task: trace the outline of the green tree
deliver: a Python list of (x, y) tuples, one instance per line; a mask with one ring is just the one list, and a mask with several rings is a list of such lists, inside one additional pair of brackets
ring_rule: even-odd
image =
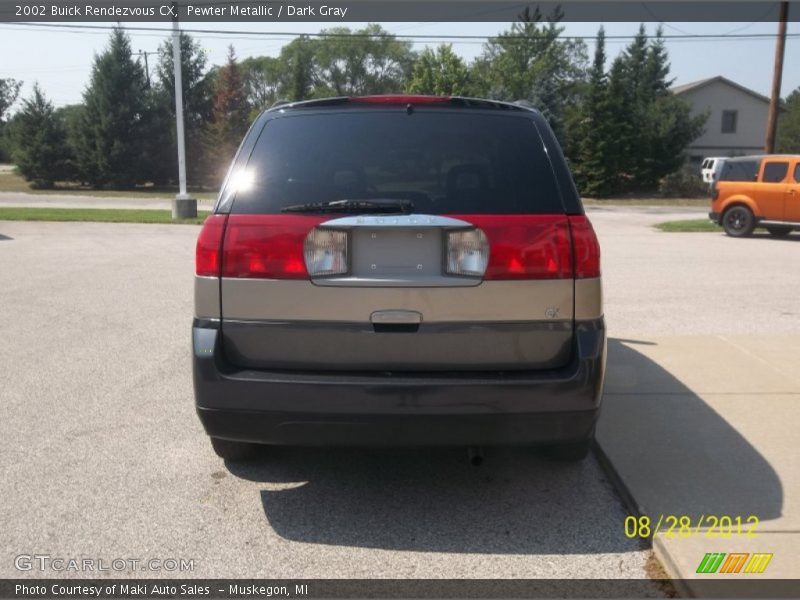
[(285, 64), (279, 58), (264, 56), (247, 58), (241, 62), (240, 68), (245, 89), (246, 101), (250, 108), (252, 117), (271, 106), (279, 97), (286, 84), (286, 71)]
[[(206, 75), (207, 56), (200, 44), (187, 34), (180, 33), (181, 57), (181, 75), (186, 148), (187, 178), (190, 185), (201, 185), (206, 178), (207, 162), (204, 151), (203, 131), (211, 116), (213, 96), (212, 82)], [(163, 182), (174, 182), (177, 178), (177, 136), (176, 132), (174, 64), (171, 38), (160, 45), (158, 51), (158, 62), (156, 68), (157, 84), (152, 91), (154, 107), (153, 139), (161, 140), (151, 148), (151, 152), (160, 156), (158, 163), (159, 179)]]
[(78, 163), (84, 180), (96, 186), (130, 187), (137, 183), (149, 181), (153, 159), (147, 155), (152, 146), (150, 137), (151, 129), (152, 106), (143, 69), (132, 57), (129, 37), (118, 27), (112, 33), (106, 50), (95, 57), (89, 85), (83, 95), (84, 105), (83, 120), (78, 148)]
[(632, 43), (613, 61), (608, 82), (608, 99), (610, 110), (606, 121), (610, 127), (605, 144), (607, 163), (615, 169), (613, 192), (655, 189), (661, 179), (681, 167), (685, 161), (685, 147), (702, 132), (707, 115), (692, 116), (690, 105), (670, 92), (672, 81), (669, 77), (670, 67), (660, 28), (653, 40), (648, 38), (642, 25)]
[(314, 94), (315, 76), (314, 71), (315, 67), (314, 58), (318, 43), (307, 36), (299, 36), (281, 49), (279, 58), (284, 70), (282, 80), (279, 88), (280, 92), (280, 99), (291, 101), (299, 101), (311, 98)]
[(4, 122), (6, 120), (7, 112), (17, 99), (22, 82), (9, 78), (0, 78), (0, 122)]
[(22, 82), (7, 78), (6, 79), (0, 78), (0, 163), (10, 159), (10, 147), (11, 143), (7, 134), (7, 115), (9, 108), (13, 105), (17, 98)]
[(527, 100), (546, 115), (562, 144), (566, 139), (564, 118), (570, 107), (579, 101), (578, 93), (581, 83), (585, 80), (587, 57), (585, 42), (560, 38), (565, 28), (559, 24), (564, 15), (558, 10), (545, 19), (537, 8), (531, 13), (527, 8), (509, 30), (490, 40), (474, 66), (477, 93), (491, 98), (508, 101)]
[(598, 32), (593, 63), (589, 75), (589, 80), (581, 110), (572, 127), (575, 133), (574, 154), (576, 164), (575, 175), (582, 192), (594, 196), (604, 196), (615, 188), (617, 175), (610, 154), (611, 145), (616, 135), (610, 125), (611, 110), (609, 94), (609, 82), (606, 70), (605, 33), (602, 25)]
[(786, 98), (784, 107), (786, 111), (780, 116), (778, 130), (778, 151), (782, 153), (788, 153), (795, 154), (800, 153), (800, 86)]
[(211, 175), (217, 184), (221, 181), (236, 150), (249, 126), (249, 114), (244, 86), (233, 46), (230, 45), (226, 64), (218, 70), (214, 100), (210, 122), (205, 132), (205, 141), (206, 149), (213, 161)]
[(11, 127), (11, 135), (13, 143), (13, 158), (18, 169), (33, 188), (52, 188), (55, 181), (62, 180), (67, 176), (70, 158), (69, 149), (66, 143), (66, 128), (63, 121), (57, 115), (52, 103), (47, 100), (37, 84), (33, 89), (33, 93), (30, 98), (23, 100), (21, 110), (15, 115)]
[(395, 93), (402, 90), (413, 67), (414, 57), (410, 42), (400, 41), (376, 24), (371, 24), (353, 34), (349, 28), (339, 27), (321, 31), (323, 36), (317, 41), (315, 56), (315, 96), (333, 95), (338, 96)]
[(418, 56), (414, 66), (411, 78), (406, 85), (406, 92), (417, 94), (448, 95), (469, 95), (469, 69), (462, 59), (453, 51), (451, 45), (442, 44), (434, 50), (426, 47)]

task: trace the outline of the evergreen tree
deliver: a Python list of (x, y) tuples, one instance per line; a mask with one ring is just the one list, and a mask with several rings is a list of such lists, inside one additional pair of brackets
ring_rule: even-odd
[(453, 51), (451, 45), (442, 44), (434, 51), (427, 47), (419, 54), (415, 63), (412, 76), (406, 85), (406, 91), (415, 94), (450, 95), (467, 95), (469, 87), (469, 70), (462, 59)]
[(614, 169), (614, 183), (609, 192), (655, 189), (662, 178), (678, 169), (685, 161), (685, 147), (702, 132), (706, 116), (691, 117), (690, 105), (670, 92), (669, 63), (659, 28), (655, 40), (649, 40), (642, 25), (637, 35), (631, 43), (613, 62), (608, 81), (609, 130), (606, 142), (607, 159), (609, 167)]
[(218, 183), (223, 177), (250, 123), (249, 114), (244, 86), (233, 46), (230, 46), (226, 65), (219, 69), (216, 78), (216, 86), (211, 121), (205, 132), (205, 146), (213, 166), (212, 175)]
[(784, 106), (786, 110), (780, 116), (778, 128), (778, 151), (782, 153), (790, 153), (795, 154), (800, 153), (800, 86), (787, 97)]
[(559, 140), (565, 144), (568, 136), (563, 127), (565, 115), (579, 100), (577, 92), (585, 78), (586, 62), (586, 45), (580, 40), (567, 40), (560, 37), (564, 29), (559, 23), (564, 15), (558, 10), (545, 20), (538, 8), (532, 12), (526, 9), (509, 30), (490, 40), (474, 67), (477, 95), (508, 101), (528, 101), (548, 117)]
[(33, 89), (33, 95), (23, 101), (21, 110), (15, 115), (11, 127), (11, 135), (13, 143), (13, 158), (18, 169), (33, 188), (52, 188), (55, 181), (63, 180), (68, 174), (70, 156), (66, 142), (66, 129), (63, 120), (59, 119), (53, 106), (45, 97), (37, 84)]
[(129, 37), (118, 27), (111, 35), (108, 47), (102, 54), (95, 56), (90, 83), (83, 95), (84, 107), (78, 161), (84, 180), (96, 186), (128, 187), (150, 179), (153, 158), (147, 154), (152, 147), (149, 139), (152, 111), (144, 72), (140, 65), (132, 59)]
[[(183, 109), (185, 133), (187, 179), (190, 185), (200, 185), (206, 180), (208, 167), (204, 154), (203, 131), (211, 116), (213, 90), (210, 81), (206, 76), (207, 57), (200, 44), (187, 34), (180, 33), (181, 57), (181, 80), (183, 92)], [(176, 181), (178, 176), (176, 119), (175, 110), (173, 48), (171, 38), (160, 45), (158, 51), (158, 62), (156, 67), (157, 83), (152, 92), (155, 107), (154, 116), (153, 137), (161, 141), (151, 149), (160, 156), (158, 180), (164, 183)]]
[(606, 69), (605, 32), (602, 25), (598, 32), (593, 63), (589, 75), (589, 80), (582, 111), (579, 112), (580, 120), (573, 127), (577, 135), (575, 176), (582, 192), (595, 196), (604, 196), (615, 188), (617, 174), (610, 159), (610, 144), (614, 138), (614, 132), (610, 129), (611, 110)]

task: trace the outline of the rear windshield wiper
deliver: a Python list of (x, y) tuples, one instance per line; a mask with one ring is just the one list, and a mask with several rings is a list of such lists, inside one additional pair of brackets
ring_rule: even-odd
[(326, 213), (331, 212), (354, 213), (397, 213), (410, 214), (414, 210), (414, 205), (411, 201), (403, 199), (372, 199), (368, 200), (344, 199), (340, 200), (292, 205), (282, 208), (280, 212), (313, 213), (317, 212)]

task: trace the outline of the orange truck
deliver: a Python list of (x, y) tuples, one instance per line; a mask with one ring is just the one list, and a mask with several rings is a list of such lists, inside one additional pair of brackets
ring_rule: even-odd
[(800, 155), (762, 155), (737, 157), (726, 159), (712, 188), (712, 200), (709, 218), (715, 223), (721, 225), (726, 233), (733, 237), (748, 237), (756, 227), (764, 227), (772, 236), (785, 237), (795, 230), (800, 230)]

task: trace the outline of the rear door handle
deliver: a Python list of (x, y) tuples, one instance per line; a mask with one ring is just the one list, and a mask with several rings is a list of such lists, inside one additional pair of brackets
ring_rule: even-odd
[(416, 311), (404, 310), (381, 310), (371, 313), (370, 320), (373, 324), (380, 325), (419, 325), (422, 320), (422, 314)]

